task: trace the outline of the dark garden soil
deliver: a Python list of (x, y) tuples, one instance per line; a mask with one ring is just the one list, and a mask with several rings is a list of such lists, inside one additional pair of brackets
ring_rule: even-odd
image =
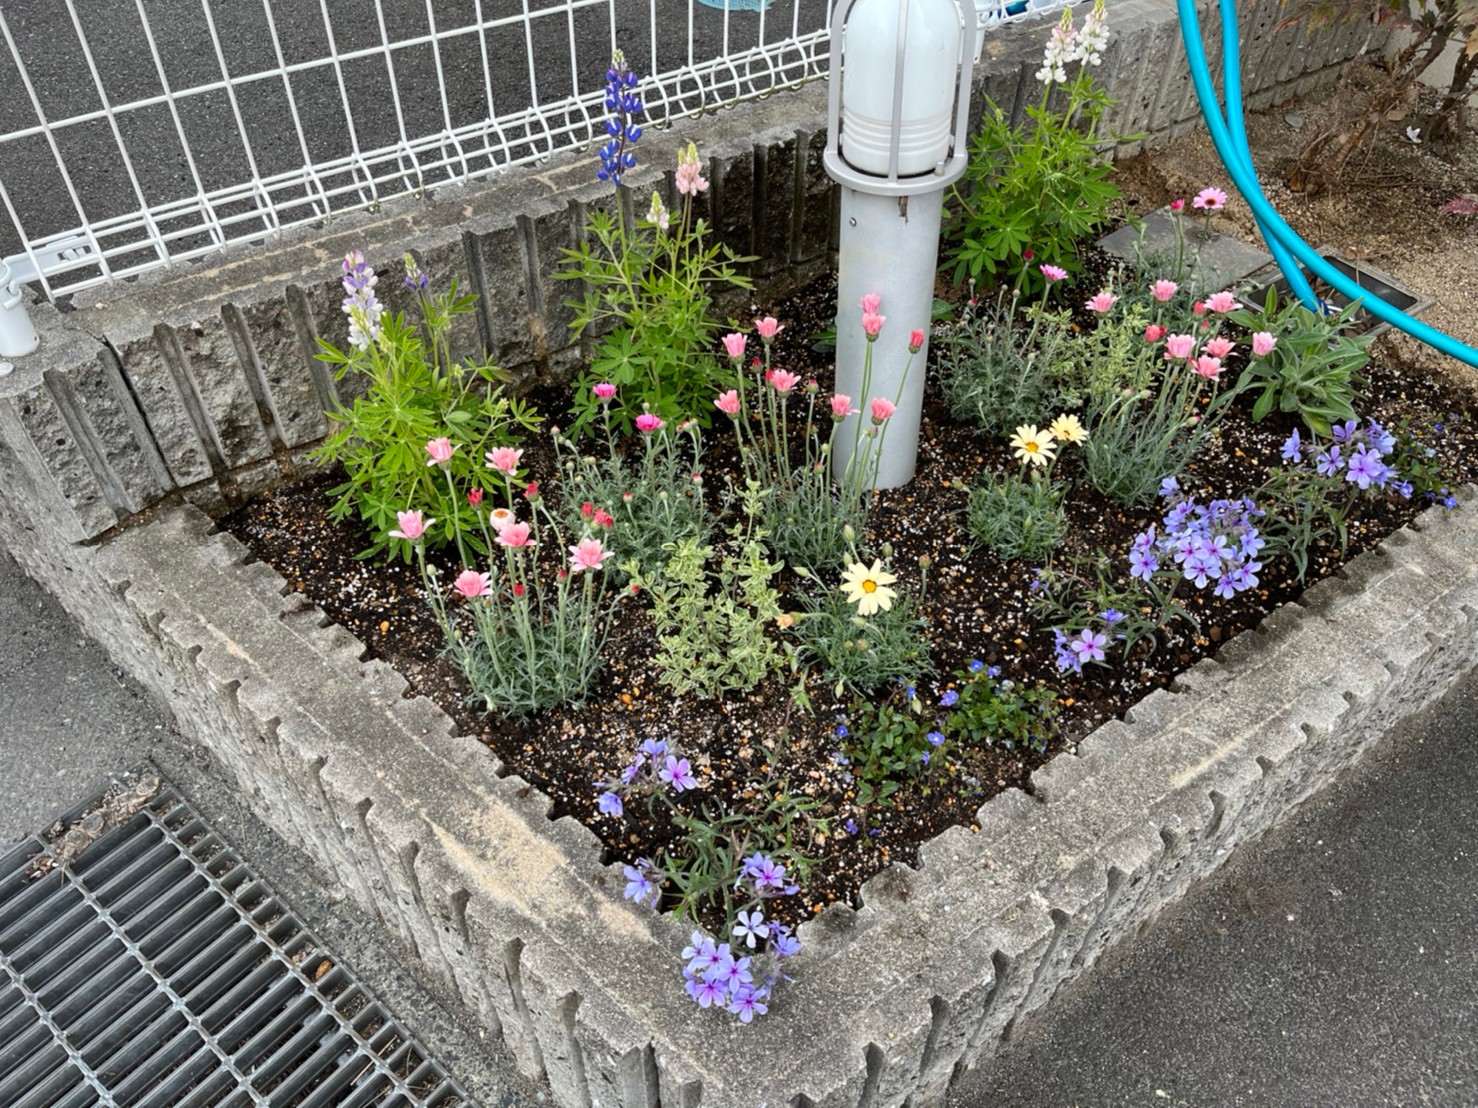
[[(790, 673), (725, 701), (674, 700), (658, 679), (653, 624), (641, 599), (623, 601), (606, 652), (607, 665), (589, 704), (520, 720), (490, 717), (466, 703), (467, 684), (445, 658), (414, 567), (354, 558), (367, 544), (364, 534), (329, 519), (329, 476), (318, 476), (271, 492), (231, 516), (225, 524), (331, 618), (344, 625), (494, 752), (508, 768), (552, 797), (554, 816), (569, 814), (592, 826), (616, 859), (652, 856), (670, 833), (631, 803), (624, 820), (597, 814), (598, 783), (615, 774), (645, 738), (665, 738), (692, 760), (701, 785), (687, 800), (737, 809), (784, 791), (816, 801), (814, 837), (796, 845), (816, 860), (801, 895), (772, 905), (781, 918), (811, 915), (835, 900), (854, 902), (861, 883), (891, 862), (915, 863), (919, 844), (953, 824), (970, 826), (981, 803), (1003, 788), (1027, 786), (1031, 771), (1140, 699), (1301, 591), (1290, 565), (1274, 560), (1261, 573), (1261, 585), (1228, 601), (1194, 589), (1188, 601), (1200, 630), (1178, 623), (1156, 649), (1075, 675), (1062, 675), (1055, 666), (1052, 635), (1028, 610), (1033, 567), (972, 549), (962, 518), (966, 495), (959, 487), (983, 467), (1012, 468), (1004, 443), (987, 441), (948, 416), (931, 367), (916, 479), (908, 487), (878, 494), (869, 545), (892, 544), (894, 569), (905, 582), (917, 582), (921, 554), (932, 560), (924, 609), (937, 679), (922, 684), (920, 695), (938, 697), (956, 671), (978, 658), (1018, 684), (1044, 683), (1056, 691), (1061, 716), (1044, 749), (952, 746), (952, 757), (881, 804), (860, 806), (836, 736), (837, 716), (846, 707), (819, 676), (807, 681), (814, 715), (792, 707)], [(1469, 416), (1471, 396), (1386, 360), (1370, 364), (1363, 413), (1392, 428), (1408, 417), (1414, 426), (1442, 425), (1428, 440), (1453, 485), (1478, 478), (1478, 426)], [(1181, 480), (1201, 498), (1242, 495), (1259, 485), (1294, 424), (1279, 415), (1254, 425), (1242, 406)], [(829, 386), (830, 360), (811, 350), (809, 336), (830, 325), (835, 284), (829, 277), (766, 309), (784, 322), (774, 363)], [(1122, 563), (1132, 536), (1159, 518), (1155, 508), (1128, 512), (1076, 485), (1066, 502), (1071, 521), (1065, 554), (1107, 551)], [(1350, 530), (1349, 557), (1368, 548), (1429, 505), (1392, 499), (1363, 501)], [(706, 488), (717, 489), (734, 464), (723, 430), (716, 429), (704, 464)], [(1337, 570), (1339, 552), (1323, 548), (1311, 560), (1308, 584)], [(531, 396), (538, 409), (557, 423), (567, 396), (551, 390)], [(535, 477), (552, 477), (546, 439), (525, 454)], [(785, 572), (781, 589), (794, 589), (798, 579)], [(1090, 293), (1085, 277), (1069, 293)], [(1061, 472), (1074, 473), (1071, 452)]]

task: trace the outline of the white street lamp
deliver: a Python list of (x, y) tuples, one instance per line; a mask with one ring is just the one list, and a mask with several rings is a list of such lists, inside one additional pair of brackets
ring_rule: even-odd
[[(926, 345), (909, 360), (909, 331), (929, 328), (944, 190), (964, 172), (976, 19), (973, 0), (961, 7), (955, 0), (838, 0), (832, 17), (828, 133), (824, 164), (828, 174), (842, 186), (837, 329), (837, 391), (852, 397), (868, 421), (867, 402), (876, 395), (896, 402), (896, 412), (887, 423), (876, 486), (888, 488), (905, 484), (914, 474), (922, 406)], [(872, 375), (863, 396), (867, 341), (861, 326), (861, 298), (871, 293), (882, 297), (879, 312), (888, 320), (873, 345)], [(850, 461), (853, 435), (843, 432), (835, 437), (834, 471), (840, 478)]]

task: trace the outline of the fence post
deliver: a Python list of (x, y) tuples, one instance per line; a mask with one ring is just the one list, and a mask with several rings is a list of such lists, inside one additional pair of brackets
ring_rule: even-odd
[(12, 273), (11, 265), (4, 261), (0, 261), (0, 357), (19, 357), (33, 352), (39, 346), (39, 336), (28, 316), (24, 302), (24, 289), (20, 276)]

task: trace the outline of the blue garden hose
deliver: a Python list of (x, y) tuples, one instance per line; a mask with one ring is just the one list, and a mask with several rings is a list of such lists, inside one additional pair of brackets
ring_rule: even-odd
[(1361, 300), (1365, 311), (1439, 351), (1478, 369), (1478, 350), (1398, 310), (1333, 267), (1294, 232), (1265, 199), (1252, 164), (1243, 124), (1237, 20), (1234, 0), (1219, 0), (1225, 64), (1224, 84), (1227, 115), (1222, 114), (1210, 76), (1194, 0), (1176, 0), (1191, 76), (1204, 118), (1217, 151), (1234, 184), (1251, 209), (1258, 226), (1294, 292), (1309, 309), (1318, 311), (1317, 301), (1294, 260), (1350, 300)]

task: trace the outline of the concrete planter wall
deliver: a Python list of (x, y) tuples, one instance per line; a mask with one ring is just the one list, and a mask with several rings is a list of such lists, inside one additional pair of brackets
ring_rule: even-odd
[[(479, 317), (458, 336), (458, 346), (549, 377), (569, 371), (583, 353), (567, 343), (566, 290), (549, 279), (561, 246), (574, 242), (588, 205), (607, 202), (582, 158), (483, 190), (447, 191), (425, 206), (345, 218), (319, 236), (226, 256), (208, 267), (91, 298), (66, 315), (38, 310), (45, 346), (0, 385), (0, 539), (116, 659), (172, 710), (184, 734), (208, 746), (278, 831), (307, 848), (356, 901), (398, 933), (484, 1024), (507, 1039), (524, 1071), (546, 1075), (561, 1104), (580, 1106), (923, 1106), (940, 1102), (954, 1072), (990, 1054), (1011, 1026), (1219, 863), (1234, 844), (1259, 833), (1353, 759), (1392, 722), (1438, 695), (1478, 659), (1478, 578), (1471, 557), (1478, 521), (1431, 514), (1188, 674), (1174, 693), (1158, 693), (1035, 775), (1030, 794), (1011, 790), (982, 807), (976, 829), (955, 828), (924, 848), (920, 870), (894, 866), (867, 885), (860, 910), (835, 907), (805, 926), (797, 981), (753, 1027), (695, 1010), (681, 990), (679, 959), (686, 928), (623, 902), (619, 867), (604, 864), (596, 837), (571, 819), (548, 820), (549, 803), (423, 699), (405, 699), (405, 682), (246, 552), (205, 514), (299, 468), (339, 388), (311, 358), (315, 336), (338, 336), (336, 259), (356, 245), (387, 264), (410, 248), (439, 282), (455, 276), (481, 294)], [(645, 165), (660, 167), (690, 134), (704, 143), (711, 177), (710, 217), (735, 249), (757, 255), (756, 277), (773, 283), (817, 273), (831, 257), (833, 191), (820, 172), (821, 88), (736, 110), (650, 143)], [(1193, 125), (1188, 81), (1176, 78), (1178, 42), (1167, 3), (1132, 0), (1112, 8), (1116, 41), (1103, 70), (1125, 132), (1148, 131), (1147, 144)], [(1337, 30), (1307, 49), (1288, 32), (1271, 35), (1276, 2), (1247, 11), (1249, 90), (1266, 101), (1326, 79), (1363, 43), (1367, 28)], [(1024, 111), (1044, 27), (993, 39), (981, 82), (999, 102)], [(671, 187), (650, 167), (640, 186)], [(1358, 637), (1361, 653), (1331, 647)]]

